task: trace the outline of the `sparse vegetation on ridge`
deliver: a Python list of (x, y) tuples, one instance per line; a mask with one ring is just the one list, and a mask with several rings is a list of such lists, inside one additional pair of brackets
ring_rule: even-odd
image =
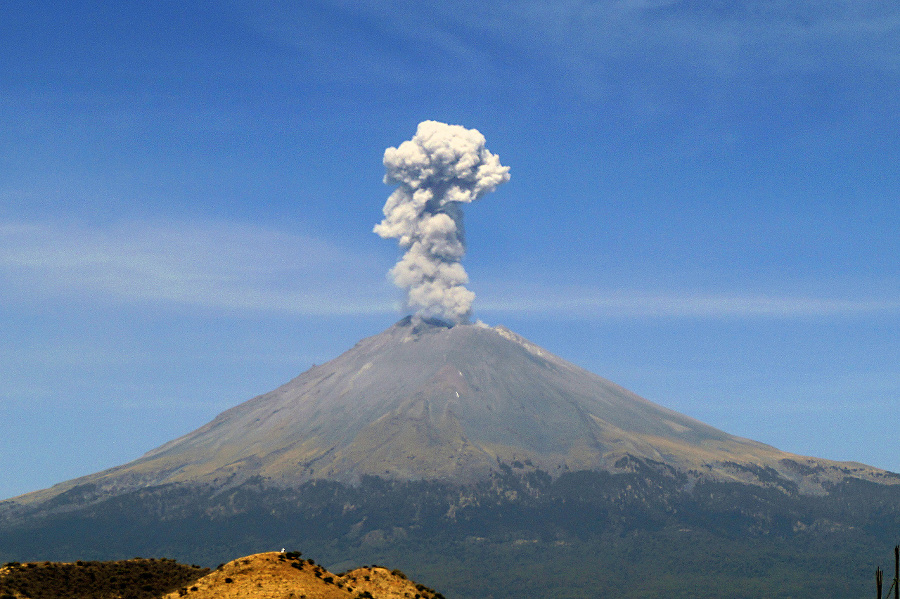
[(192, 583), (208, 573), (210, 569), (181, 564), (171, 559), (146, 559), (136, 558), (129, 560), (104, 562), (90, 561), (78, 561), (74, 563), (42, 562), (21, 564), (16, 562), (8, 563), (0, 569), (0, 597), (44, 599), (155, 599), (166, 593)]

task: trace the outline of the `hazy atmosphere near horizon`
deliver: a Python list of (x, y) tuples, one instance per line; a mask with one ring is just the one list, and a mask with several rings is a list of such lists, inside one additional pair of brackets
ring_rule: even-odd
[(508, 327), (554, 353), (654, 401), (719, 428), (791, 452), (900, 470), (896, 446), (900, 385), (900, 4), (880, 0), (770, 1), (601, 0), (395, 2), (362, 0), (146, 2), (8, 1), (0, 6), (0, 467), (0, 500), (122, 463), (208, 422), (218, 413), (335, 356), (404, 317), (403, 296), (387, 275), (400, 255), (396, 243), (372, 232), (395, 185), (384, 185), (384, 150), (412, 139), (421, 121), (432, 120), (478, 130), (511, 177), (465, 209), (466, 269), (474, 299), (472, 318)]

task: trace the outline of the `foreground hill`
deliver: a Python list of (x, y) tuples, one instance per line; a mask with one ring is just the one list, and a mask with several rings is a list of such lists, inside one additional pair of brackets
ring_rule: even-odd
[(362, 567), (342, 574), (334, 574), (310, 560), (301, 560), (299, 552), (268, 552), (244, 557), (222, 564), (215, 570), (180, 564), (170, 559), (135, 559), (109, 562), (92, 562), (58, 563), (54, 562), (8, 563), (0, 569), (0, 598), (56, 599), (175, 599), (188, 596), (192, 599), (360, 599), (444, 599), (440, 593), (409, 580), (402, 572), (375, 566)]
[(864, 465), (799, 456), (729, 434), (651, 402), (555, 356), (502, 327), (456, 325), (406, 319), (279, 388), (226, 411), (206, 425), (127, 464), (0, 503), (0, 560), (116, 559), (133, 555), (165, 555), (206, 565), (279, 546), (302, 546), (339, 571), (369, 563), (389, 563), (455, 598), (552, 597), (721, 597), (856, 597), (864, 593), (877, 560), (895, 544), (900, 524), (900, 476)]
[(358, 568), (344, 574), (334, 574), (310, 560), (302, 560), (298, 554), (269, 552), (243, 557), (222, 565), (211, 573), (193, 583), (190, 588), (184, 588), (166, 595), (164, 599), (176, 599), (187, 595), (192, 599), (227, 599), (231, 598), (266, 599), (444, 599), (441, 594), (408, 580), (402, 572), (375, 566)]

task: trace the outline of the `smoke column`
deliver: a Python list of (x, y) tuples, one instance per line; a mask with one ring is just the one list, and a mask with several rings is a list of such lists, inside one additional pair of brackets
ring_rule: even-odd
[(408, 290), (407, 306), (423, 317), (436, 317), (453, 324), (467, 322), (471, 314), (475, 294), (467, 289), (468, 277), (460, 262), (465, 253), (462, 205), (473, 202), (509, 179), (509, 168), (501, 165), (498, 157), (485, 149), (485, 138), (478, 130), (432, 121), (421, 122), (413, 139), (385, 151), (383, 162), (386, 169), (384, 184), (396, 184), (397, 188), (389, 197), (383, 209), (385, 217), (373, 230), (383, 238), (396, 238), (405, 252), (390, 273), (396, 285)]

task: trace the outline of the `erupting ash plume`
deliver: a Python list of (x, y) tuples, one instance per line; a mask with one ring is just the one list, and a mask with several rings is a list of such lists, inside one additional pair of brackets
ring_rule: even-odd
[(385, 183), (399, 185), (384, 205), (384, 219), (373, 231), (384, 238), (396, 238), (406, 252), (390, 272), (396, 285), (408, 290), (407, 305), (420, 316), (440, 318), (454, 324), (468, 321), (475, 295), (465, 287), (468, 277), (460, 262), (465, 252), (462, 204), (472, 202), (509, 180), (509, 168), (501, 165), (498, 157), (485, 149), (485, 138), (478, 130), (432, 121), (419, 123), (414, 139), (386, 150), (383, 161), (386, 168)]

